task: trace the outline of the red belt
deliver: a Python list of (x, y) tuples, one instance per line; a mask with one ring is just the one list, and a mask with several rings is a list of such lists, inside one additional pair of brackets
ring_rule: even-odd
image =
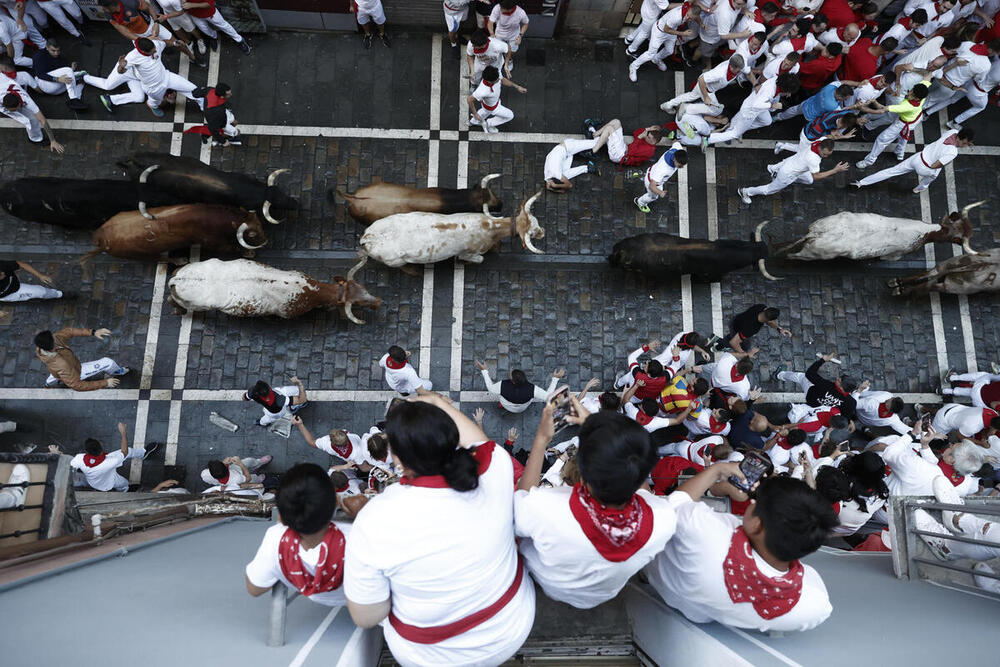
[(449, 10), (452, 11), (460, 11), (460, 9), (457, 9), (452, 7), (446, 3), (444, 3), (444, 7)]
[(935, 169), (929, 165), (924, 158), (921, 151), (919, 155), (921, 161), (924, 165), (926, 167), (929, 169)]
[(499, 100), (496, 105), (490, 106), (484, 102), (486, 101), (481, 101), (483, 108), (484, 108), (491, 111), (495, 110), (499, 105)]
[(401, 621), (394, 613), (390, 612), (389, 621), (395, 631), (403, 638), (414, 643), (425, 644), (436, 644), (461, 634), (478, 626), (493, 617), (511, 601), (518, 591), (522, 583), (524, 570), (523, 560), (519, 552), (516, 572), (513, 582), (504, 594), (491, 605), (454, 622), (439, 626), (421, 627), (407, 624)]

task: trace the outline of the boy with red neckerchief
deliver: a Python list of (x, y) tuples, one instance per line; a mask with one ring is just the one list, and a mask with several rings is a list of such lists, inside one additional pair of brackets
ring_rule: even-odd
[(744, 477), (737, 463), (725, 462), (710, 466), (682, 484), (666, 500), (677, 512), (677, 530), (662, 552), (644, 570), (651, 584), (667, 603), (695, 623), (718, 622), (729, 626), (767, 631), (802, 631), (815, 628), (833, 612), (827, 591), (817, 571), (798, 560), (818, 549), (838, 520), (829, 502), (800, 480), (780, 476), (767, 478), (755, 489), (756, 501), (752, 501), (742, 517), (716, 512), (698, 500), (717, 484), (726, 482), (731, 476)]
[(420, 378), (415, 368), (408, 361), (410, 352), (397, 345), (392, 345), (386, 354), (379, 359), (378, 364), (385, 370), (384, 379), (391, 389), (405, 396), (415, 393), (419, 394), (425, 391), (431, 391), (433, 386), (430, 380)]
[[(120, 451), (105, 452), (101, 441), (90, 437), (84, 443), (84, 452), (74, 456), (70, 463), (70, 467), (80, 472), (86, 483), (77, 486), (86, 486), (98, 491), (128, 491), (130, 482), (116, 471), (128, 459), (138, 459), (143, 460), (157, 450), (158, 444), (151, 444), (148, 449), (140, 447), (129, 448), (126, 425), (120, 422), (117, 427), (121, 437)], [(58, 446), (53, 445), (48, 448), (51, 453), (62, 454)]]
[(248, 594), (257, 597), (267, 592), (280, 581), (316, 603), (333, 607), (346, 604), (342, 586), (344, 574), (344, 556), (350, 524), (331, 521), (337, 506), (337, 493), (325, 471), (317, 464), (305, 463), (294, 466), (283, 475), (277, 494), (278, 523), (268, 529), (254, 558), (245, 568), (245, 581)]

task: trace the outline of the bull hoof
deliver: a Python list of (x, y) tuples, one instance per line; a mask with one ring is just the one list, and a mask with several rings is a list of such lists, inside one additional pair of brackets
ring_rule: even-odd
[(898, 288), (899, 283), (899, 279), (890, 279), (892, 280), (887, 281), (886, 285), (891, 288)]

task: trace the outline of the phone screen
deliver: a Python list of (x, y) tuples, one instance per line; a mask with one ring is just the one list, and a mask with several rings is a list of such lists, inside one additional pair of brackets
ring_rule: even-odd
[(560, 430), (568, 425), (567, 417), (576, 415), (570, 397), (569, 387), (564, 386), (559, 388), (549, 397), (548, 402), (553, 410), (553, 419), (555, 431)]
[(741, 471), (746, 478), (742, 480), (734, 475), (729, 477), (729, 482), (744, 492), (749, 493), (755, 484), (762, 478), (770, 474), (773, 470), (773, 465), (768, 456), (759, 452), (753, 451), (748, 453), (739, 465)]

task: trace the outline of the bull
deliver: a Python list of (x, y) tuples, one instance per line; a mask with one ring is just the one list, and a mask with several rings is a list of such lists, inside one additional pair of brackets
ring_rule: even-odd
[(727, 273), (756, 263), (762, 275), (769, 280), (778, 280), (766, 270), (765, 260), (768, 256), (768, 246), (759, 239), (763, 223), (756, 229), (756, 241), (690, 239), (666, 233), (646, 233), (624, 239), (616, 243), (608, 259), (613, 266), (645, 274), (654, 279), (668, 279), (687, 274), (701, 282), (717, 282)]
[(986, 202), (980, 201), (946, 215), (938, 226), (918, 220), (890, 217), (874, 214), (844, 212), (822, 218), (812, 223), (806, 235), (798, 240), (776, 245), (772, 249), (772, 257), (776, 259), (805, 260), (828, 260), (843, 258), (854, 260), (897, 259), (920, 248), (927, 243), (948, 242), (961, 245), (967, 253), (973, 253), (969, 243), (973, 232), (968, 212)]
[(201, 311), (218, 310), (235, 317), (257, 317), (272, 316), (290, 320), (317, 308), (341, 308), (343, 313), (351, 322), (362, 324), (363, 320), (354, 315), (352, 309), (354, 305), (375, 308), (381, 306), (381, 299), (370, 295), (364, 287), (352, 279), (359, 267), (351, 270), (346, 277), (336, 276), (333, 283), (320, 282), (298, 271), (281, 270), (256, 262), (244, 259), (228, 261), (211, 259), (181, 266), (168, 282), (170, 301), (185, 311)]
[[(266, 184), (251, 176), (221, 171), (196, 159), (155, 153), (138, 153), (118, 163), (129, 179), (140, 183), (142, 193), (159, 193), (168, 194), (185, 203), (200, 203), (236, 206), (251, 210), (259, 210), (266, 221), (277, 224), (281, 221), (272, 215), (272, 209), (278, 212), (297, 208), (297, 202), (282, 192), (275, 184), (278, 177), (289, 169), (280, 169), (270, 172)], [(145, 217), (149, 218), (148, 201), (140, 200), (138, 207)]]
[(997, 279), (1000, 274), (1000, 248), (994, 248), (983, 252), (956, 256), (939, 263), (932, 269), (916, 275), (889, 281), (888, 285), (894, 295), (926, 294), (932, 292), (961, 295), (1000, 291), (1000, 283)]
[(409, 264), (423, 264), (436, 262), (455, 257), (461, 260), (476, 263), (483, 262), (483, 254), (498, 245), (501, 240), (516, 234), (520, 237), (523, 247), (536, 254), (544, 254), (532, 244), (532, 239), (543, 238), (545, 233), (531, 213), (531, 207), (540, 195), (540, 190), (523, 203), (514, 217), (497, 217), (490, 214), (486, 203), (481, 213), (459, 213), (447, 215), (422, 212), (395, 214), (379, 220), (369, 226), (360, 239), (362, 264), (371, 257), (391, 267), (403, 267)]
[[(3, 184), (0, 188), (0, 204), (9, 214), (24, 220), (78, 229), (94, 230), (111, 217), (123, 211), (136, 210), (140, 201), (139, 188), (135, 183), (125, 180), (100, 179), (90, 180), (43, 177), (17, 179)], [(153, 206), (164, 206), (183, 202), (166, 193), (155, 191), (147, 193), (147, 204)]]
[[(380, 219), (400, 213), (423, 212), (446, 214), (477, 212), (485, 207), (494, 212), (501, 211), (502, 202), (488, 187), (488, 183), (501, 174), (491, 174), (484, 177), (479, 185), (467, 189), (434, 188), (416, 188), (386, 183), (378, 183), (364, 187), (351, 194), (338, 191), (339, 195), (349, 202), (348, 214), (357, 222), (368, 225)], [(334, 200), (332, 189), (328, 194), (329, 199)]]
[(239, 254), (242, 250), (253, 251), (266, 245), (267, 241), (262, 225), (255, 213), (228, 206), (201, 204), (188, 204), (152, 209), (153, 219), (146, 219), (139, 212), (133, 211), (117, 214), (107, 221), (92, 235), (96, 248), (83, 258), (82, 263), (103, 251), (118, 258), (153, 259), (162, 253), (185, 248), (198, 244), (208, 251), (232, 254)]

